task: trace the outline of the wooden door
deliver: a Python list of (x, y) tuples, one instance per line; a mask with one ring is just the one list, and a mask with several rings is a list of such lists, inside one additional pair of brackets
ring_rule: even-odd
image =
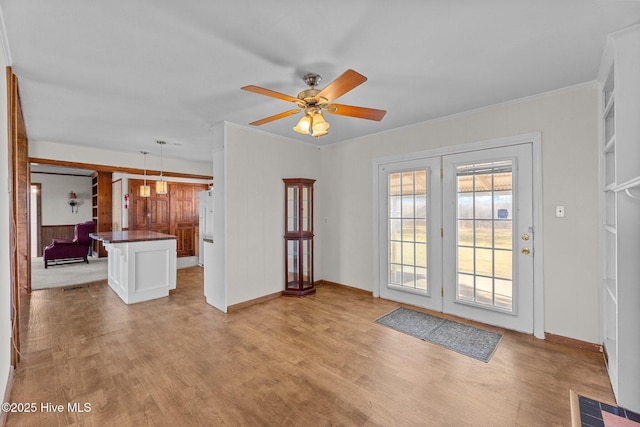
[(177, 235), (177, 255), (180, 257), (196, 255), (198, 214), (197, 205), (197, 194), (194, 184), (170, 183), (171, 205), (171, 234)]
[(129, 217), (129, 230), (144, 230), (155, 231), (166, 234), (171, 234), (170, 217), (170, 199), (169, 194), (163, 195), (159, 195), (155, 193), (155, 182), (147, 180), (147, 184), (151, 186), (151, 197), (139, 197), (138, 187), (143, 184), (143, 180), (136, 180), (130, 179), (128, 189), (130, 198)]
[(209, 188), (204, 184), (182, 183), (169, 182), (169, 192), (165, 195), (156, 195), (155, 190), (155, 181), (147, 180), (147, 184), (151, 186), (151, 196), (147, 198), (138, 196), (138, 188), (144, 181), (129, 179), (129, 186), (130, 203), (129, 212), (129, 230), (149, 230), (177, 236), (177, 257), (198, 256), (198, 227), (199, 221), (197, 192)]

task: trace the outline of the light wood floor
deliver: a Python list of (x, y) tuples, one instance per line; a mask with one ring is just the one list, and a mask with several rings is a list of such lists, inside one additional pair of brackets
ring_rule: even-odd
[[(400, 304), (371, 297), (363, 292), (330, 285), (320, 286), (316, 294), (303, 299), (279, 298), (225, 315), (204, 302), (201, 267), (178, 270), (178, 287), (168, 298), (126, 307), (104, 281), (73, 291), (52, 290), (36, 291), (24, 300), (22, 350), (24, 357), (16, 373), (10, 401), (61, 404), (66, 407), (63, 413), (8, 414), (7, 426), (57, 426), (76, 425), (99, 426), (213, 426), (350, 425), (415, 426), (570, 426), (569, 389), (606, 401), (614, 401), (601, 355), (541, 340), (517, 333), (486, 327), (506, 334), (489, 363), (484, 363), (373, 323)], [(92, 412), (67, 413), (67, 402), (90, 403)]]

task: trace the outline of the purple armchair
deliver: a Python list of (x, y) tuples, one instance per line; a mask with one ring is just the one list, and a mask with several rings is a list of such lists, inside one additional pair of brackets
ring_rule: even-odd
[(75, 225), (74, 240), (53, 239), (52, 243), (44, 248), (44, 264), (46, 269), (51, 261), (59, 261), (63, 263), (80, 262), (84, 262), (88, 263), (88, 255), (92, 240), (89, 234), (95, 232), (95, 224), (92, 220)]

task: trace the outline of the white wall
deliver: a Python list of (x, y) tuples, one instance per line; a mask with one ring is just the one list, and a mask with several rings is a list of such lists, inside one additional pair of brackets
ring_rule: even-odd
[[(226, 261), (227, 303), (232, 305), (284, 290), (284, 184), (282, 179), (300, 177), (316, 179), (315, 189), (321, 188), (319, 153), (317, 148), (245, 128), (227, 124), (225, 149), (226, 163)], [(316, 251), (315, 262), (315, 280), (322, 278), (321, 257), (318, 250), (321, 245), (319, 235), (315, 240)], [(213, 192), (220, 191), (216, 179)], [(316, 229), (319, 222), (316, 214), (315, 221)]]
[[(0, 255), (0, 396), (4, 396), (11, 367), (11, 350), (10, 343), (11, 337), (10, 286), (11, 282), (10, 269), (10, 213), (8, 207), (11, 199), (9, 191), (10, 187), (8, 169), (9, 160), (8, 155), (7, 101), (6, 73), (2, 73), (2, 83), (0, 83), (0, 207)], [(4, 50), (0, 48), (0, 69), (5, 70), (8, 64)], [(5, 45), (2, 39), (4, 32), (0, 30), (0, 46)]]
[[(63, 161), (143, 169), (144, 164), (144, 156), (139, 153), (130, 153), (87, 147), (43, 141), (37, 141), (29, 140), (29, 156), (33, 158), (40, 158)], [(197, 175), (212, 175), (212, 162), (195, 162), (168, 158), (165, 156), (162, 162), (163, 170), (180, 173), (187, 173)], [(146, 164), (148, 169), (160, 170), (160, 157), (148, 154)]]
[[(321, 150), (321, 175), (323, 186), (320, 199), (316, 199), (316, 214), (328, 218), (328, 224), (318, 223), (317, 233), (322, 236), (322, 278), (328, 280), (371, 291), (373, 284), (373, 208), (372, 161), (377, 158), (536, 132), (542, 132), (543, 207), (545, 331), (551, 333), (595, 343), (599, 341), (598, 322), (598, 212), (597, 189), (598, 169), (597, 86), (593, 83), (511, 102), (492, 107), (332, 145)], [(567, 218), (554, 218), (555, 205), (565, 205)]]
[[(87, 221), (92, 220), (92, 177), (31, 173), (31, 183), (41, 183), (41, 200), (42, 206), (41, 210), (42, 220), (42, 225), (71, 225)], [(67, 203), (68, 199), (68, 195), (70, 191), (75, 192), (77, 197), (77, 212), (72, 213), (71, 208)]]

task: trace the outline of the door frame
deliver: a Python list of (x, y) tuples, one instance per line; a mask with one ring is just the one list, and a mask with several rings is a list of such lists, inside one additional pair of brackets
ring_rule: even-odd
[(536, 338), (544, 339), (544, 263), (543, 244), (542, 175), (542, 168), (541, 131), (525, 134), (505, 137), (437, 148), (425, 151), (408, 153), (387, 157), (374, 159), (372, 163), (373, 201), (372, 211), (373, 217), (373, 276), (374, 280), (373, 289), (373, 296), (380, 298), (380, 288), (385, 281), (380, 275), (380, 241), (379, 237), (380, 223), (379, 205), (381, 201), (379, 195), (378, 170), (380, 166), (390, 163), (415, 160), (430, 157), (447, 155), (527, 143), (532, 143), (532, 173), (533, 231), (536, 235), (533, 246), (534, 259), (533, 272), (533, 321), (534, 325), (533, 334)]

